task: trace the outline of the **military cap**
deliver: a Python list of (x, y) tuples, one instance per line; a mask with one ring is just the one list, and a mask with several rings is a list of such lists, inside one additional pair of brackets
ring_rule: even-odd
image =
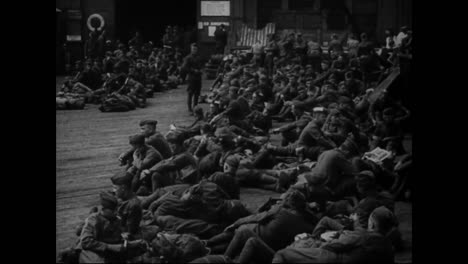
[(137, 135), (133, 135), (129, 137), (129, 143), (133, 145), (143, 145), (145, 142), (145, 136), (142, 134), (135, 134)]
[(193, 43), (189, 46), (194, 47), (198, 47), (197, 43)]
[(149, 125), (153, 125), (156, 126), (158, 122), (159, 121), (153, 120), (142, 120), (141, 122), (140, 120), (139, 126)]
[(130, 186), (133, 178), (132, 174), (131, 174), (126, 171), (122, 171), (115, 174), (115, 175), (111, 177), (111, 180), (112, 184), (117, 185), (125, 185)]
[(383, 111), (383, 115), (391, 116), (395, 114), (394, 110), (392, 109), (394, 108), (387, 108)]
[(327, 112), (326, 108), (322, 107), (314, 107), (313, 110), (313, 112)]
[(108, 192), (101, 192), (100, 195), (100, 202), (103, 208), (114, 210), (116, 209), (118, 205), (118, 201), (117, 198)]

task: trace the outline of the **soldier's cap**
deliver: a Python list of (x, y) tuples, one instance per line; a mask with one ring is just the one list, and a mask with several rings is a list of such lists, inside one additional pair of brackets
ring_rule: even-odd
[(374, 91), (374, 89), (372, 88), (367, 89), (365, 92), (368, 93), (373, 93)]
[(395, 113), (393, 109), (394, 108), (387, 108), (383, 111), (383, 115), (389, 116), (393, 116)]
[(326, 108), (322, 107), (314, 107), (313, 110), (313, 112), (318, 112), (316, 113), (322, 112), (326, 113), (327, 112)]
[(129, 143), (133, 145), (141, 145), (145, 144), (145, 136), (142, 134), (135, 134), (137, 135), (133, 135), (129, 137)]
[(166, 135), (166, 140), (170, 143), (177, 144), (181, 144), (183, 142), (183, 138), (181, 134), (175, 131), (169, 131)]
[(125, 185), (130, 186), (132, 181), (133, 175), (124, 170), (117, 173), (113, 176), (112, 175), (111, 180), (112, 184), (117, 185)]
[(156, 120), (142, 120), (141, 122), (140, 120), (139, 126), (150, 125), (154, 125), (155, 127), (158, 123), (158, 121)]
[(100, 202), (102, 207), (107, 209), (114, 210), (116, 209), (118, 205), (118, 201), (116, 197), (108, 192), (101, 192), (100, 195)]
[(297, 32), (296, 35), (298, 36), (302, 36), (302, 32)]
[(320, 63), (323, 64), (330, 66), (331, 62), (327, 60), (324, 60)]
[(198, 47), (197, 43), (191, 43), (191, 45), (189, 46), (194, 47)]

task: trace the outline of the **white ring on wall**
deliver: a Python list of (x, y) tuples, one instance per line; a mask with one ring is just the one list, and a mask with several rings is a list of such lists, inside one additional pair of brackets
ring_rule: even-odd
[(88, 26), (89, 30), (93, 31), (95, 30), (91, 25), (91, 21), (94, 17), (95, 18), (99, 19), (100, 23), (100, 25), (98, 29), (100, 31), (102, 30), (105, 24), (104, 18), (99, 14), (95, 13), (95, 14), (90, 15), (87, 20), (87, 28)]

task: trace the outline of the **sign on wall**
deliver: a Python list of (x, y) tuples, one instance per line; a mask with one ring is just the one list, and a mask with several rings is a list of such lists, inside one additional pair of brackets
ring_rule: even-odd
[(201, 16), (230, 16), (230, 1), (201, 1)]

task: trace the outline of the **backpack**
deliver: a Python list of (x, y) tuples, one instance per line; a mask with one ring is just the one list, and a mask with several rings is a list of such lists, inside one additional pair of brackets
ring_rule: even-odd
[(158, 255), (165, 260), (171, 262), (175, 262), (186, 263), (209, 254), (209, 249), (205, 247), (205, 244), (198, 238), (190, 234), (177, 234), (170, 232), (160, 232), (157, 236), (152, 242), (152, 250), (154, 255)]

